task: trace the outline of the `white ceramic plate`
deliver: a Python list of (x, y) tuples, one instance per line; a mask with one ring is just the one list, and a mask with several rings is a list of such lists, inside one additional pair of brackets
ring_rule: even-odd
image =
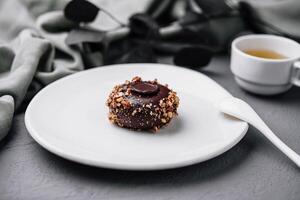
[[(189, 165), (207, 160), (223, 153), (240, 141), (248, 129), (248, 124), (225, 116), (217, 110), (216, 103), (231, 95), (215, 82), (199, 72), (173, 66), (158, 64), (124, 64), (97, 68), (78, 73), (59, 80), (46, 87), (35, 96), (28, 107), (25, 116), (26, 127), (33, 138), (43, 147), (55, 154), (70, 160), (89, 165), (108, 168), (132, 170), (151, 170), (172, 168)], [(179, 116), (167, 127), (162, 129), (157, 133), (135, 132), (112, 125), (107, 118), (108, 108), (104, 105), (108, 95), (115, 85), (130, 79), (137, 75), (146, 80), (152, 80), (156, 78), (162, 83), (166, 83), (177, 92), (180, 99)]]

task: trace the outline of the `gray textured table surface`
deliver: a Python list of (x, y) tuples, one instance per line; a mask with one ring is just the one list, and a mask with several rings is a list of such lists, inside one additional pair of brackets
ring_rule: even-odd
[[(236, 146), (221, 156), (200, 164), (172, 170), (145, 172), (135, 172), (119, 171), (88, 167), (65, 160), (48, 152), (38, 145), (28, 134), (24, 125), (24, 115), (21, 110), (15, 118), (9, 135), (0, 145), (0, 200), (7, 200), (14, 199), (27, 200), (60, 199), (64, 200), (69, 199), (147, 199), (155, 200), (162, 199), (180, 199), (225, 200), (244, 199), (300, 200), (300, 170), (274, 147), (254, 129), (250, 128), (245, 138)], [(243, 99), (250, 103), (282, 140), (300, 154), (300, 88), (294, 88), (282, 95), (267, 98), (248, 94), (240, 89), (235, 83), (229, 69), (229, 59), (223, 55), (215, 58), (208, 68), (203, 72), (227, 89), (235, 96)], [(169, 59), (162, 59), (162, 62), (168, 63)]]

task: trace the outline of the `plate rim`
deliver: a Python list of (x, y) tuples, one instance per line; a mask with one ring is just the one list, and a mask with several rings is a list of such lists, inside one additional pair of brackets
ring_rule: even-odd
[(153, 63), (129, 63), (125, 64), (119, 64), (109, 65), (97, 67), (79, 72), (75, 73), (59, 79), (51, 83), (40, 90), (32, 99), (26, 109), (24, 118), (25, 126), (28, 131), (29, 135), (41, 146), (46, 150), (58, 156), (63, 158), (77, 163), (84, 164), (89, 166), (105, 168), (109, 169), (122, 170), (146, 171), (151, 170), (162, 170), (183, 167), (203, 162), (209, 160), (218, 156), (224, 153), (236, 145), (245, 135), (249, 127), (248, 123), (242, 122), (244, 126), (239, 136), (225, 147), (221, 148), (217, 151), (207, 155), (203, 157), (198, 157), (190, 159), (175, 163), (166, 163), (158, 165), (151, 165), (147, 164), (143, 165), (121, 164), (105, 162), (102, 162), (98, 160), (92, 160), (84, 158), (79, 156), (79, 157), (64, 152), (63, 150), (48, 142), (34, 129), (31, 123), (29, 114), (31, 108), (38, 96), (42, 95), (47, 88), (52, 87), (61, 82), (66, 80), (71, 79), (77, 76), (81, 76), (85, 73), (90, 73), (90, 71), (95, 71), (118, 66), (131, 65), (151, 65), (162, 66), (172, 68), (177, 68), (181, 70), (191, 71), (198, 74), (211, 82), (216, 86), (222, 89), (222, 91), (226, 93), (230, 96), (232, 96), (229, 92), (215, 81), (209, 77), (205, 75), (200, 72), (190, 69), (172, 65), (167, 64)]

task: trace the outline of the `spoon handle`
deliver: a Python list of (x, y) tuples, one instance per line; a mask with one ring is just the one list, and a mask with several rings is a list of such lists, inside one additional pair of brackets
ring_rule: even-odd
[(281, 141), (264, 122), (259, 116), (253, 109), (251, 106), (242, 100), (237, 98), (228, 98), (224, 100), (219, 104), (219, 106), (220, 110), (224, 113), (235, 117), (249, 123), (250, 124), (255, 127), (271, 142), (289, 158), (299, 167), (300, 167), (300, 156), (294, 151)]
[(300, 167), (300, 156), (294, 151), (290, 148), (278, 138), (268, 126), (259, 118), (260, 123), (258, 123), (254, 126), (266, 137), (280, 150), (289, 158), (299, 167)]

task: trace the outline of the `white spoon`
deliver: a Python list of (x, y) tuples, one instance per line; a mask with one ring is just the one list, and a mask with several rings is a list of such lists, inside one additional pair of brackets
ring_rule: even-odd
[(258, 115), (252, 108), (251, 106), (242, 100), (237, 98), (231, 97), (233, 98), (228, 98), (223, 100), (219, 105), (219, 109), (224, 113), (244, 121), (247, 122), (256, 128), (267, 138), (280, 150), (289, 158), (299, 167), (300, 167), (300, 157), (296, 152), (291, 149), (279, 139), (263, 121)]

